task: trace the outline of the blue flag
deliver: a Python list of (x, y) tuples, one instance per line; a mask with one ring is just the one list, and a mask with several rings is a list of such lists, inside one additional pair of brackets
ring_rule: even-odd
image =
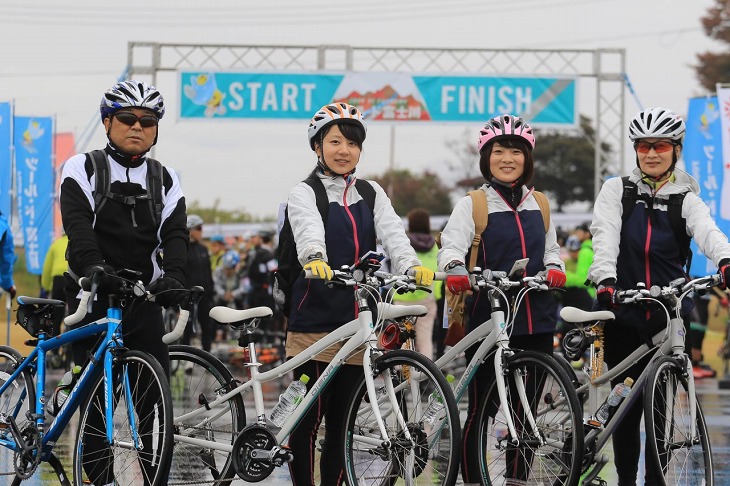
[(25, 249), (26, 267), (30, 273), (40, 275), (42, 271), (43, 261), (53, 237), (53, 217), (52, 212), (54, 192), (52, 158), (53, 122), (52, 118), (14, 117), (14, 139), (18, 211)]

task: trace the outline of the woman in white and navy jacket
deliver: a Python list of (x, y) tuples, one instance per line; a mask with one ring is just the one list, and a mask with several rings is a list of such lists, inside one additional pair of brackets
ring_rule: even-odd
[[(480, 188), (487, 193), (488, 224), (482, 235), (475, 266), (496, 271), (509, 271), (517, 259), (530, 258), (524, 274), (531, 276), (541, 273), (546, 274), (551, 287), (562, 287), (565, 282), (564, 266), (559, 254), (556, 232), (551, 221), (546, 233), (542, 214), (531, 185), (534, 173), (532, 152), (536, 143), (532, 129), (523, 119), (510, 115), (502, 115), (489, 120), (480, 133), (478, 145), (480, 156), (480, 170), (487, 182)], [(438, 256), (438, 265), (448, 273), (446, 285), (454, 293), (469, 291), (468, 271), (465, 266), (475, 233), (471, 197), (467, 196), (457, 203), (441, 236), (442, 246)], [(554, 296), (547, 292), (534, 292), (527, 295), (518, 311), (510, 340), (511, 347), (552, 353), (557, 307)], [(485, 398), (486, 389), (494, 374), (493, 366), (486, 364), (479, 368), (468, 389), (469, 409), (463, 430), (462, 475), (465, 483), (478, 483), (480, 453), (477, 443), (478, 433), (475, 422), (478, 406)], [(491, 307), (485, 293), (476, 293), (466, 299), (467, 331), (487, 322), (491, 316)], [(514, 479), (526, 480), (529, 465), (515, 463), (511, 474)], [(471, 359), (475, 350), (473, 346), (467, 353), (467, 360)]]
[[(319, 211), (314, 190), (307, 182), (300, 182), (289, 194), (287, 209), (299, 260), (305, 270), (309, 270), (322, 280), (297, 278), (292, 285), (290, 311), (288, 316), (286, 357), (293, 357), (329, 333), (356, 318), (356, 301), (352, 290), (324, 285), (332, 277), (332, 268), (354, 265), (367, 251), (376, 251), (376, 239), (380, 240), (390, 260), (393, 273), (404, 274), (411, 269), (418, 285), (430, 286), (435, 273), (422, 265), (408, 239), (401, 219), (395, 212), (384, 190), (375, 181), (357, 180), (353, 173), (359, 161), (366, 130), (362, 115), (356, 107), (340, 102), (323, 106), (311, 120), (308, 133), (311, 148), (317, 155), (317, 166), (313, 174), (316, 183), (321, 183), (326, 193), (328, 204), (326, 225)], [(291, 433), (289, 444), (295, 458), (289, 465), (294, 486), (314, 484), (313, 464), (318, 427), (324, 415), (327, 424), (320, 462), (322, 485), (340, 485), (345, 480), (340, 429), (346, 412), (342, 405), (352, 393), (352, 386), (362, 373), (361, 354), (345, 363), (328, 383), (324, 391)], [(307, 374), (310, 378), (308, 386), (312, 386), (339, 349), (335, 344), (297, 368), (294, 375)]]
[[(587, 278), (598, 286), (597, 301), (602, 308), (611, 308), (617, 318), (604, 328), (604, 360), (611, 369), (667, 325), (665, 314), (658, 308), (641, 308), (637, 306), (612, 307), (615, 289), (633, 289), (640, 281), (648, 287), (668, 285), (671, 281), (688, 277), (684, 269), (691, 235), (704, 255), (719, 268), (726, 280), (730, 271), (730, 248), (727, 237), (718, 229), (707, 206), (699, 196), (699, 184), (689, 175), (675, 167), (681, 154), (685, 124), (681, 117), (666, 108), (651, 108), (636, 114), (629, 126), (629, 137), (634, 145), (637, 166), (627, 180), (612, 178), (605, 182), (595, 203), (591, 231), (593, 235), (594, 259)], [(640, 451), (640, 424), (643, 408), (640, 398), (634, 403), (613, 435), (612, 439), (619, 486), (636, 484)], [(646, 355), (625, 372), (612, 380), (613, 387), (629, 376), (636, 380), (653, 355)], [(658, 466), (648, 454), (646, 460), (646, 484), (657, 484)], [(671, 216), (672, 206), (678, 203), (682, 225), (677, 225)], [(625, 196), (626, 188), (634, 189)]]

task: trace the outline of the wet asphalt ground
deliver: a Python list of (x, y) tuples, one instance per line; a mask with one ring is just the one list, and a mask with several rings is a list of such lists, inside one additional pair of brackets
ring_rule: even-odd
[[(710, 434), (712, 450), (715, 467), (715, 485), (730, 485), (730, 390), (718, 386), (719, 380), (710, 378), (697, 381), (697, 388)], [(73, 458), (72, 442), (78, 424), (73, 420), (54, 449), (67, 471), (70, 471)], [(43, 463), (34, 476), (21, 484), (25, 486), (34, 486), (58, 484), (58, 480), (50, 466)], [(265, 480), (256, 484), (269, 486), (291, 484), (287, 467), (278, 468)], [(267, 408), (272, 408), (282, 390), (277, 384), (264, 388)], [(600, 476), (609, 485), (613, 485), (617, 482), (613, 464), (609, 461)], [(63, 374), (64, 370), (51, 370), (49, 378), (49, 386), (53, 387)], [(0, 476), (0, 484), (10, 484), (12, 480), (10, 476)], [(12, 470), (12, 464), (0, 464), (0, 471), (5, 472)], [(603, 450), (608, 456), (613, 457), (610, 445)], [(249, 484), (237, 478), (232, 484)], [(465, 403), (461, 403), (462, 419), (465, 415)], [(242, 375), (241, 370), (233, 368), (234, 375)], [(642, 463), (639, 470), (643, 470)], [(730, 379), (725, 383), (730, 384)]]

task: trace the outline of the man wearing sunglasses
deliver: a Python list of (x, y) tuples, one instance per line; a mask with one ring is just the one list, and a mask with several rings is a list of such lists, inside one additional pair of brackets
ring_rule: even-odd
[[(675, 166), (681, 154), (685, 125), (681, 117), (666, 108), (651, 108), (638, 113), (629, 124), (629, 137), (634, 145), (637, 166), (630, 176), (606, 180), (594, 205), (593, 220), (590, 229), (593, 235), (594, 260), (589, 270), (588, 279), (598, 285), (597, 298), (600, 307), (612, 309), (617, 319), (604, 329), (604, 359), (611, 369), (652, 336), (666, 327), (665, 313), (658, 308), (642, 309), (637, 306), (613, 306), (615, 289), (634, 289), (640, 281), (647, 286), (665, 286), (675, 279), (686, 278), (685, 268), (688, 264), (690, 237), (694, 238), (700, 249), (717, 267), (725, 282), (730, 278), (730, 245), (726, 236), (718, 229), (707, 206), (698, 195), (700, 187), (696, 180)], [(642, 401), (637, 399), (612, 437), (618, 485), (636, 484), (640, 452), (640, 425), (643, 409)], [(637, 380), (652, 356), (646, 355), (626, 372), (614, 378), (613, 387), (628, 377)], [(656, 479), (663, 474), (655, 458), (646, 456), (645, 484), (664, 484)], [(689, 320), (684, 320), (689, 331)]]
[[(77, 282), (79, 276), (91, 275), (93, 267), (103, 267), (106, 274), (114, 274), (123, 268), (139, 272), (139, 279), (156, 295), (156, 302), (127, 302), (123, 304), (124, 332), (124, 347), (150, 353), (169, 374), (169, 357), (167, 347), (161, 340), (164, 330), (161, 306), (176, 305), (185, 282), (188, 239), (185, 201), (176, 172), (147, 157), (147, 153), (158, 140), (159, 124), (165, 113), (164, 98), (155, 87), (143, 82), (129, 80), (117, 83), (102, 95), (100, 107), (101, 119), (108, 141), (104, 150), (74, 155), (64, 163), (60, 192), (60, 205), (63, 224), (69, 238), (67, 255), (70, 276), (66, 282), (66, 298), (71, 314), (79, 307), (80, 289)], [(77, 326), (105, 317), (109, 291), (113, 291), (116, 279), (107, 277), (102, 283), (93, 310)], [(72, 350), (75, 363), (82, 366), (96, 343), (92, 340), (74, 345)], [(114, 480), (107, 471), (87, 471), (94, 484), (107, 484)], [(86, 445), (88, 453), (101, 450), (107, 445), (96, 443)]]

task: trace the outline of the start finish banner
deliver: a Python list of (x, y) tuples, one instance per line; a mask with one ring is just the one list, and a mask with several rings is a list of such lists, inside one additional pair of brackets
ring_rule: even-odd
[(188, 119), (309, 119), (317, 109), (330, 102), (341, 101), (358, 106), (369, 121), (409, 122), (483, 122), (492, 116), (507, 113), (520, 115), (535, 125), (546, 127), (578, 127), (576, 77), (551, 78), (535, 77), (455, 76), (421, 76), (402, 73), (341, 73), (202, 72), (180, 71), (179, 75), (180, 97), (180, 118)]

